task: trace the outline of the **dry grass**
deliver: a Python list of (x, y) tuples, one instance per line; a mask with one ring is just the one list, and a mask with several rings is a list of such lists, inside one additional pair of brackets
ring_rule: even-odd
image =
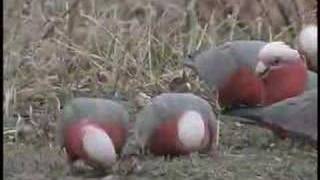
[[(175, 85), (177, 78), (182, 74), (182, 63), (184, 54), (211, 44), (215, 45), (228, 40), (244, 39), (282, 40), (294, 44), (294, 36), (305, 22), (309, 23), (309, 17), (314, 17), (316, 10), (316, 0), (310, 0), (302, 3), (298, 0), (291, 4), (287, 4), (288, 10), (282, 13), (282, 20), (276, 21), (273, 16), (275, 9), (265, 1), (255, 1), (250, 5), (244, 3), (217, 1), (212, 11), (207, 7), (212, 7), (212, 3), (204, 0), (193, 6), (193, 1), (186, 7), (184, 0), (166, 1), (143, 0), (131, 1), (126, 0), (116, 1), (112, 0), (107, 2), (100, 0), (93, 3), (78, 0), (70, 1), (55, 0), (35, 1), (30, 0), (22, 1), (4, 1), (4, 103), (4, 111), (5, 141), (12, 141), (12, 136), (16, 131), (16, 127), (25, 128), (26, 124), (37, 130), (30, 133), (37, 137), (37, 142), (46, 145), (53, 140), (53, 132), (56, 120), (65, 101), (75, 96), (110, 97), (117, 92), (126, 99), (132, 102), (138, 93), (143, 92), (151, 96), (161, 93), (180, 89)], [(190, 91), (199, 93), (201, 89), (197, 81), (192, 81)], [(228, 138), (222, 137), (222, 142), (227, 142)], [(131, 103), (132, 112), (137, 111)], [(290, 10), (298, 7), (299, 11)], [(229, 126), (223, 127), (230, 130)], [(316, 172), (312, 169), (308, 172)]]

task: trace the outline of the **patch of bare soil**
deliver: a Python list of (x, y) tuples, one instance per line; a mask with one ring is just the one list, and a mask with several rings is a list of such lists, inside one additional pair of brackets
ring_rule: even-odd
[[(237, 123), (227, 116), (222, 116), (220, 150), (220, 159), (214, 160), (205, 155), (195, 153), (188, 157), (181, 157), (170, 159), (160, 157), (146, 156), (139, 160), (140, 170), (128, 173), (118, 170), (112, 170), (107, 174), (97, 177), (91, 177), (90, 179), (120, 180), (125, 179), (133, 180), (140, 179), (186, 179), (190, 180), (203, 179), (241, 179), (245, 180), (256, 179), (279, 179), (283, 180), (300, 179), (317, 179), (317, 151), (311, 147), (300, 142), (293, 142), (290, 140), (280, 140), (269, 131), (261, 128), (250, 125), (244, 125)], [(69, 180), (76, 179), (87, 179), (88, 175), (71, 174), (64, 158), (65, 156), (63, 152), (59, 152), (56, 148), (42, 147), (38, 147), (31, 145), (19, 145), (6, 143), (4, 146), (4, 178), (9, 180), (20, 179), (65, 179)]]

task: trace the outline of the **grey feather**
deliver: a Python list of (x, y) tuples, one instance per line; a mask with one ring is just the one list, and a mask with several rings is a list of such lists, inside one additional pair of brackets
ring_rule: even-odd
[(212, 112), (211, 107), (208, 102), (201, 98), (190, 93), (165, 93), (160, 95), (153, 98), (151, 103), (144, 108), (137, 116), (137, 120), (135, 128), (135, 134), (139, 144), (144, 148), (147, 144), (148, 140), (155, 128), (161, 123), (168, 120), (175, 118), (180, 115), (185, 111), (192, 110), (199, 112), (205, 120), (207, 120), (211, 127), (217, 127), (216, 117), (214, 113)]
[(261, 41), (231, 41), (217, 47), (212, 47), (207, 50), (200, 53), (192, 54), (186, 59), (184, 64), (189, 67), (191, 67), (197, 71), (201, 79), (205, 81), (210, 86), (219, 86), (236, 70), (241, 67), (248, 67), (254, 71), (254, 69), (258, 61), (257, 57), (259, 52), (261, 48), (268, 43)]
[(64, 143), (63, 132), (69, 125), (80, 120), (84, 118), (92, 118), (99, 122), (121, 122), (126, 128), (129, 123), (129, 115), (125, 108), (120, 104), (114, 101), (110, 100), (94, 98), (75, 98), (65, 105), (60, 119), (58, 123), (57, 128), (56, 137), (57, 143), (63, 146)]
[(309, 139), (314, 142), (317, 142), (317, 104), (317, 89), (313, 89), (303, 93), (302, 95), (290, 98), (265, 107), (259, 108), (246, 108), (233, 110), (227, 113), (229, 115), (242, 117), (251, 119), (272, 125), (280, 128), (285, 130), (293, 135), (298, 136), (305, 137)]

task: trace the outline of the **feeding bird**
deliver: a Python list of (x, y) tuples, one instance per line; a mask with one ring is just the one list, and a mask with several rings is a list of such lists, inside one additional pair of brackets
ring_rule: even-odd
[(164, 93), (153, 98), (149, 104), (138, 114), (135, 129), (135, 135), (138, 143), (142, 150), (147, 150), (156, 155), (168, 155), (170, 156), (185, 155), (196, 151), (207, 152), (214, 157), (217, 153), (218, 140), (219, 136), (219, 124), (216, 116), (212, 111), (208, 102), (201, 98), (190, 93)]
[(266, 127), (271, 130), (284, 139), (290, 137), (294, 138), (299, 137), (305, 138), (314, 144), (317, 144), (317, 133), (318, 135), (317, 126), (317, 116), (318, 112), (317, 107), (317, 89), (311, 89), (313, 90), (306, 91), (301, 95), (284, 100), (265, 107), (260, 107), (252, 108), (254, 107), (241, 108), (235, 109), (228, 112), (227, 111), (227, 115), (237, 116), (253, 120), (262, 126)]
[(111, 166), (115, 163), (120, 152), (126, 141), (129, 127), (129, 117), (128, 113), (123, 106), (116, 102), (111, 100), (92, 98), (75, 98), (64, 106), (62, 117), (58, 124), (57, 133), (57, 142), (66, 149), (69, 164), (73, 167), (74, 161), (81, 160), (88, 165), (98, 169), (106, 168)]
[(226, 106), (248, 105), (246, 106), (267, 105), (301, 94), (305, 90), (307, 82), (307, 69), (304, 60), (297, 50), (293, 49), (283, 42), (271, 42), (269, 43), (261, 41), (232, 41), (216, 47), (212, 47), (202, 52), (197, 52), (188, 56), (184, 63), (184, 65), (193, 69), (198, 73), (200, 78), (209, 85), (210, 88), (218, 89), (219, 95), (219, 101), (221, 105)]

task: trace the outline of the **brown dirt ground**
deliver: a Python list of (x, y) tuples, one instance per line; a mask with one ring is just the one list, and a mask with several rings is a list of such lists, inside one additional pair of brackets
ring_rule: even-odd
[[(140, 170), (129, 173), (119, 170), (110, 170), (108, 174), (91, 179), (110, 179), (114, 180), (119, 179), (186, 179), (190, 180), (203, 179), (237, 179), (241, 180), (260, 179), (279, 179), (283, 180), (302, 179), (317, 179), (317, 151), (311, 147), (300, 142), (292, 143), (292, 140), (281, 140), (274, 136), (270, 131), (251, 125), (244, 125), (237, 123), (230, 117), (222, 116), (220, 150), (220, 158), (214, 161), (205, 155), (193, 154), (189, 157), (181, 157), (170, 159), (166, 159), (159, 157), (146, 156), (139, 160)], [(42, 146), (38, 147), (33, 145), (21, 145), (6, 143), (4, 146), (4, 177), (9, 180), (18, 179), (85, 179), (85, 177), (91, 177), (87, 174), (75, 174), (71, 175), (64, 158), (64, 154), (56, 149)]]

